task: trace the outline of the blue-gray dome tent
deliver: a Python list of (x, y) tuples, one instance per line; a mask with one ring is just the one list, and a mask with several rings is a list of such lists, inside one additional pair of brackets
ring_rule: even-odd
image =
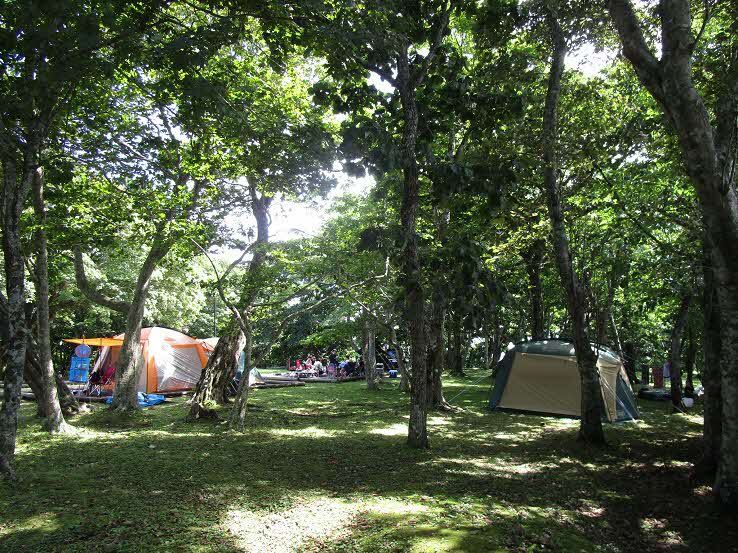
[[(490, 408), (576, 417), (581, 416), (581, 387), (579, 371), (573, 344), (563, 340), (554, 339), (520, 343), (508, 351), (498, 365), (495, 381), (490, 400)], [(639, 415), (635, 398), (627, 375), (618, 356), (609, 348), (593, 346), (598, 357), (597, 362), (604, 406), (603, 419), (612, 422), (637, 419)]]

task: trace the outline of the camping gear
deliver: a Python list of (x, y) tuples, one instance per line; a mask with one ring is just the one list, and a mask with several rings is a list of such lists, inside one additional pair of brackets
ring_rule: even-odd
[[(573, 344), (563, 340), (546, 340), (520, 343), (508, 351), (498, 365), (490, 403), (492, 409), (503, 409), (576, 417), (581, 417), (581, 386), (579, 370)], [(637, 419), (639, 415), (632, 389), (621, 361), (615, 353), (608, 348), (593, 346), (598, 357), (597, 362), (604, 406), (603, 419), (610, 422)]]
[(77, 383), (86, 383), (89, 377), (90, 359), (89, 357), (72, 356), (69, 371), (69, 381)]
[[(138, 384), (138, 391), (147, 393), (180, 391), (189, 390), (195, 387), (207, 362), (207, 353), (203, 342), (178, 331), (161, 327), (150, 327), (141, 329), (141, 363), (143, 367)], [(91, 345), (104, 345), (94, 366), (93, 373), (99, 373), (101, 385), (104, 391), (112, 391), (116, 364), (119, 357), (124, 336), (121, 334), (113, 338), (84, 338), (84, 343)], [(73, 338), (67, 342), (78, 343)]]
[(85, 344), (81, 344), (75, 347), (75, 356), (82, 358), (90, 358), (92, 350), (89, 345)]
[(390, 369), (389, 372), (389, 377), (392, 379), (394, 379), (398, 377), (398, 371), (394, 369)]
[(642, 387), (638, 392), (638, 396), (639, 398), (657, 401), (671, 401), (671, 391), (663, 388), (656, 388)]
[[(160, 404), (165, 402), (166, 400), (164, 395), (156, 394), (146, 394), (139, 391), (137, 395), (137, 400), (140, 407), (149, 407)], [(104, 402), (109, 405), (113, 403), (113, 397), (109, 396)]]

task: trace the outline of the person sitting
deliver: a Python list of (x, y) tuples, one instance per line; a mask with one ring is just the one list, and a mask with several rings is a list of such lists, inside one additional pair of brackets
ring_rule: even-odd
[(316, 359), (312, 366), (312, 367), (314, 371), (318, 374), (318, 376), (322, 375), (322, 374), (324, 370), (323, 365), (320, 359)]
[(357, 370), (357, 366), (355, 361), (351, 360), (346, 363), (346, 376), (349, 377), (354, 376)]

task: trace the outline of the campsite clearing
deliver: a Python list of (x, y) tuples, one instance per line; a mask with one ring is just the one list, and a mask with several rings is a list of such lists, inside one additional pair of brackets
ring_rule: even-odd
[(643, 421), (608, 425), (606, 432), (612, 447), (605, 450), (583, 448), (575, 442), (578, 421), (488, 411), (489, 378), (472, 385), (483, 373), (470, 370), (467, 379), (449, 379), (445, 388), (449, 398), (469, 387), (454, 403), (465, 409), (458, 413), (430, 416), (433, 434), (430, 452), (406, 448), (407, 400), (396, 388), (396, 381), (387, 381), (378, 393), (368, 393), (360, 381), (339, 386), (311, 386), (255, 391), (244, 434), (229, 433), (226, 424), (186, 423), (184, 397), (144, 411), (122, 426), (110, 411), (99, 408), (76, 419), (77, 437), (48, 437), (33, 416), (34, 404), (24, 404), (18, 448), (20, 481), (16, 488), (0, 486), (0, 551), (15, 551), (364, 551), (729, 551), (738, 544), (738, 529), (714, 512), (708, 486), (691, 486), (688, 481), (689, 464), (699, 454), (700, 415), (669, 415), (665, 403), (640, 402)]

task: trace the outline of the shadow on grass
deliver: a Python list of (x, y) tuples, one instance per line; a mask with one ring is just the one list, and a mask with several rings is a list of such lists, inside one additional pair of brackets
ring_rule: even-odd
[[(76, 422), (80, 436), (50, 438), (39, 430), (29, 405), (24, 406), (18, 460), (21, 481), (15, 489), (0, 489), (0, 549), (11, 551), (143, 551), (148, 550), (249, 551), (239, 534), (226, 531), (223, 523), (234, 513), (247, 513), (245, 520), (259, 521), (260, 514), (289, 512), (318, 499), (351, 505), (350, 519), (338, 534), (306, 538), (299, 550), (396, 551), (592, 550), (633, 551), (663, 550), (728, 551), (737, 544), (735, 529), (712, 512), (710, 495), (688, 486), (689, 462), (698, 456), (700, 423), (682, 416), (666, 415), (659, 405), (646, 408), (644, 424), (608, 425), (609, 449), (588, 449), (575, 442), (576, 421), (485, 411), (488, 384), (473, 385), (455, 403), (464, 405), (464, 412), (430, 416), (429, 425), (433, 449), (424, 453), (405, 447), (407, 400), (392, 385), (376, 394), (367, 394), (360, 383), (257, 391), (244, 434), (228, 433), (225, 423), (184, 423), (186, 408), (181, 399), (144, 412), (130, 425), (112, 423), (104, 410), (85, 415)], [(463, 389), (462, 380), (447, 387), (449, 398)], [(389, 511), (381, 506), (389, 499), (398, 504)], [(274, 544), (265, 543), (265, 550), (278, 551)]]

